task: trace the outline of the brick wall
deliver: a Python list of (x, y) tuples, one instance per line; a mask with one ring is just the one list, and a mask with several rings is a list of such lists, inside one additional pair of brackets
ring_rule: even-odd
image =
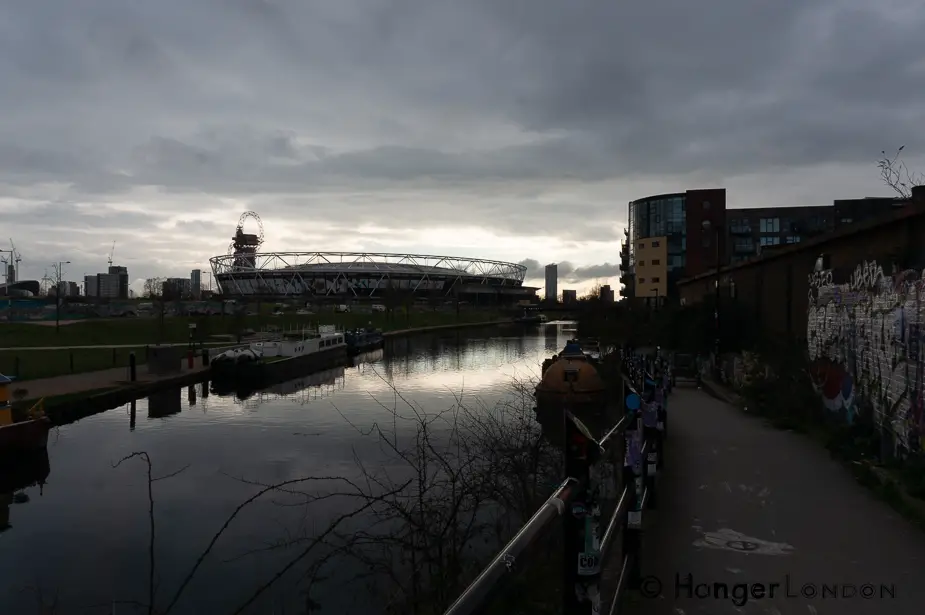
[[(875, 261), (891, 274), (894, 264), (899, 270), (925, 264), (925, 191), (917, 191), (917, 202), (883, 218), (845, 228), (841, 231), (799, 244), (780, 248), (766, 255), (721, 270), (720, 281), (725, 296), (733, 287), (737, 303), (746, 307), (769, 332), (804, 338), (806, 329), (810, 278), (813, 274), (817, 258), (823, 254), (828, 256), (828, 268), (834, 277), (840, 279), (851, 274), (860, 263)], [(714, 292), (715, 269), (701, 275), (681, 280), (678, 285), (679, 295), (685, 303), (696, 303)]]
[[(886, 455), (925, 452), (925, 344), (925, 240), (925, 188), (918, 188), (909, 206), (876, 220), (848, 227), (832, 235), (784, 249), (767, 256), (720, 272), (721, 286), (735, 285), (735, 300), (755, 314), (757, 322), (773, 335), (787, 335), (803, 341), (810, 361), (813, 381), (827, 409), (851, 423), (863, 415), (881, 428)], [(714, 273), (681, 282), (679, 291), (685, 302), (696, 302), (713, 291)], [(815, 268), (819, 256), (825, 255), (823, 268)]]
[[(725, 227), (726, 221), (726, 189), (706, 189), (704, 190), (687, 190), (685, 197), (685, 205), (686, 209), (685, 220), (687, 243), (685, 272), (687, 276), (694, 276), (715, 268), (717, 256), (717, 230), (719, 230), (719, 248), (723, 262), (728, 262)], [(703, 221), (710, 221), (711, 231), (705, 235)], [(709, 242), (704, 242), (705, 236)]]

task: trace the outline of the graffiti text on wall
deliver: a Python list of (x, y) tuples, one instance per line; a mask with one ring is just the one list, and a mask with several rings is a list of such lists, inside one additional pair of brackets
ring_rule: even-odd
[(865, 262), (858, 265), (851, 276), (842, 283), (834, 282), (831, 272), (815, 272), (809, 278), (808, 349), (813, 366), (813, 375), (827, 408), (842, 415), (849, 422), (860, 416), (868, 416), (880, 426), (883, 433), (891, 436), (895, 453), (923, 452), (925, 425), (923, 417), (923, 372), (921, 327), (925, 310), (925, 271), (908, 270), (887, 276), (876, 262)]

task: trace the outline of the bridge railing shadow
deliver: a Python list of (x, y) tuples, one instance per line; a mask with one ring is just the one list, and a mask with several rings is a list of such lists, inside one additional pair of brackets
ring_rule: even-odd
[[(602, 430), (601, 413), (581, 414), (578, 409), (565, 407), (550, 411), (537, 410), (537, 417), (548, 439), (564, 448), (566, 478), (446, 611), (444, 615), (504, 614), (553, 612), (567, 614), (618, 613), (627, 590), (640, 584), (639, 559), (643, 511), (656, 508), (656, 478), (661, 462), (666, 420), (663, 410), (644, 402), (639, 392), (652, 385), (640, 360), (626, 359), (619, 382), (621, 415)], [(530, 575), (530, 583), (515, 583)], [(545, 568), (544, 573), (531, 575), (539, 567)], [(603, 434), (596, 438), (591, 433)]]

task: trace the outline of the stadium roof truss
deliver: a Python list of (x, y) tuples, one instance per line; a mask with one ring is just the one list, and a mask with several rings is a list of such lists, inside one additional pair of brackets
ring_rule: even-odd
[[(322, 292), (312, 291), (315, 296), (341, 295), (337, 282), (355, 297), (373, 297), (394, 279), (403, 280), (401, 289), (413, 292), (437, 291), (449, 296), (458, 284), (477, 284), (495, 286), (521, 286), (526, 275), (526, 266), (491, 260), (429, 255), (353, 252), (267, 252), (252, 254), (232, 254), (213, 257), (210, 261), (214, 275), (225, 293), (239, 295), (305, 296), (305, 289), (318, 288), (313, 282), (322, 279), (336, 282), (327, 285)], [(366, 277), (366, 287), (359, 288), (350, 282), (361, 276)]]

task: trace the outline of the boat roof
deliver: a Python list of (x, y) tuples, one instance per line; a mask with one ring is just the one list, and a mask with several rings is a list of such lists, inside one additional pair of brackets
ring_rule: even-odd
[(12, 383), (14, 379), (5, 375), (1, 373), (0, 374), (0, 384), (7, 384)]

